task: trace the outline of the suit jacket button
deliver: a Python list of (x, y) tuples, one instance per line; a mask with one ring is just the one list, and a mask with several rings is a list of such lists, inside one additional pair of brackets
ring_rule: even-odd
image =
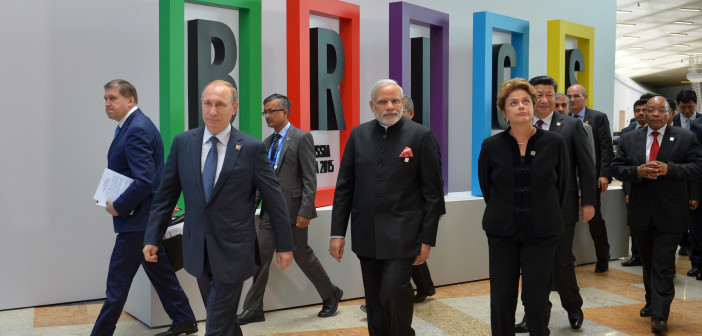
[(379, 195), (376, 195), (375, 198), (377, 200), (381, 199), (380, 198)]
[(384, 134), (384, 135), (381, 136), (385, 139), (386, 137), (387, 139), (387, 135)]

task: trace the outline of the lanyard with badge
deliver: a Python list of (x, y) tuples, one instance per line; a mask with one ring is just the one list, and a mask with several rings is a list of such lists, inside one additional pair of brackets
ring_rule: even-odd
[[(280, 153), (283, 146), (282, 146), (284, 142), (286, 135), (289, 130), (289, 127), (285, 132), (285, 133), (280, 134), (279, 133), (280, 137), (278, 140), (280, 144), (278, 146), (276, 150), (275, 157), (275, 161), (273, 165), (274, 169), (274, 171), (277, 171), (278, 166), (280, 157)], [(272, 143), (270, 148), (269, 149), (269, 157), (270, 157), (272, 149), (274, 143)]]

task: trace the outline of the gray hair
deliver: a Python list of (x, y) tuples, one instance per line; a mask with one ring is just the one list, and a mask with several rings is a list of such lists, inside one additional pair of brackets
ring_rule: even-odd
[(134, 104), (137, 105), (138, 103), (138, 98), (136, 88), (129, 82), (123, 79), (114, 79), (105, 84), (104, 87), (105, 90), (112, 88), (117, 87), (120, 94), (126, 98), (134, 97)]
[(566, 95), (563, 93), (556, 93), (555, 98), (556, 99), (558, 99), (564, 97), (566, 98), (566, 103), (568, 107), (569, 105), (569, 100), (568, 100)]
[(405, 101), (404, 108), (405, 111), (409, 111), (414, 110), (414, 105), (413, 101), (411, 97), (407, 95), (404, 95), (403, 97)]
[(377, 90), (381, 87), (387, 86), (390, 85), (395, 85), (399, 87), (402, 95), (402, 89), (396, 81), (391, 79), (381, 79), (374, 84), (371, 91), (371, 101), (375, 101), (375, 95)]
[(270, 101), (275, 101), (278, 106), (283, 109), (290, 111), (291, 102), (290, 101), (288, 97), (284, 95), (276, 93), (274, 93), (264, 99), (263, 103), (264, 105)]

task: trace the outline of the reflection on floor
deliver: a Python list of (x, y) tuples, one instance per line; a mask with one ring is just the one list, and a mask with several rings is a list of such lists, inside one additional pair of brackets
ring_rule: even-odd
[[(650, 319), (639, 317), (638, 312), (643, 307), (644, 293), (640, 267), (621, 267), (621, 260), (610, 261), (610, 270), (605, 273), (594, 273), (594, 264), (576, 267), (576, 271), (584, 302), (583, 310), (586, 319), (581, 330), (575, 331), (570, 329), (565, 311), (561, 308), (557, 293), (553, 292), (550, 298), (554, 305), (550, 327), (551, 335), (650, 335)], [(437, 294), (423, 303), (415, 305), (413, 326), (418, 335), (489, 335), (489, 285), (486, 280), (437, 288)], [(321, 306), (312, 306), (265, 313), (266, 321), (243, 326), (244, 335), (309, 336), (354, 335), (367, 335), (365, 315), (359, 308), (363, 299), (344, 301), (335, 316), (323, 319), (315, 317)], [(0, 311), (0, 336), (31, 335), (88, 335), (101, 306), (101, 300), (73, 304)], [(675, 277), (676, 298), (673, 302), (669, 321), (670, 335), (702, 335), (702, 319), (699, 314), (702, 309), (702, 282), (686, 276), (691, 264), (686, 257), (679, 257)], [(151, 329), (124, 312), (114, 334), (128, 336), (152, 335), (167, 329)], [(518, 321), (524, 313), (520, 305), (516, 314)], [(204, 335), (205, 322), (201, 322), (199, 335)]]

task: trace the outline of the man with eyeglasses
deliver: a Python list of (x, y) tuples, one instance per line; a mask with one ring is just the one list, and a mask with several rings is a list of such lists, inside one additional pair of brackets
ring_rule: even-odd
[(702, 149), (691, 132), (667, 125), (671, 113), (669, 105), (664, 97), (657, 96), (650, 99), (647, 104), (646, 117), (647, 126), (621, 135), (616, 156), (612, 164), (612, 173), (617, 179), (631, 183), (627, 222), (638, 245), (643, 265), (643, 273), (646, 305), (640, 310), (640, 317), (651, 317), (652, 322), (651, 329), (654, 333), (662, 333), (668, 330), (667, 323), (671, 303), (675, 295), (673, 280), (675, 273), (675, 253), (681, 234), (689, 228), (691, 222), (689, 197), (687, 181), (696, 181), (702, 177)]
[(587, 108), (585, 104), (587, 97), (585, 88), (579, 84), (574, 84), (567, 89), (566, 94), (569, 100), (570, 107), (571, 111), (570, 115), (579, 119), (585, 124), (589, 124), (593, 129), (593, 133), (595, 146), (596, 168), (596, 172), (599, 177), (597, 181), (597, 192), (595, 202), (595, 216), (588, 222), (591, 236), (593, 240), (596, 254), (597, 262), (595, 269), (596, 273), (606, 272), (609, 268), (608, 264), (609, 260), (609, 246), (605, 222), (602, 216), (600, 194), (607, 191), (608, 186), (611, 180), (610, 166), (613, 158), (613, 146), (609, 123), (607, 115), (601, 112)]
[(413, 312), (412, 288), (410, 282), (412, 266), (424, 263), (429, 256), (431, 246), (435, 246), (439, 218), (442, 212), (443, 184), (438, 143), (434, 134), (430, 129), (402, 117), (403, 101), (403, 89), (393, 80), (385, 79), (379, 81), (373, 86), (369, 103), (375, 119), (355, 127), (351, 132), (347, 141), (340, 167), (335, 191), (332, 215), (330, 254), (340, 263), (344, 252), (346, 232), (351, 218), (352, 249), (360, 261), (367, 307), (367, 322), (370, 335), (414, 336), (415, 332), (411, 327)]
[[(264, 109), (262, 113), (268, 126), (274, 129), (274, 133), (264, 139), (264, 145), (268, 150), (269, 158), (279, 182), (285, 198), (294, 242), (293, 258), (303, 272), (312, 283), (323, 301), (323, 306), (317, 317), (331, 317), (336, 311), (344, 291), (333, 284), (308, 242), (308, 227), (312, 218), (316, 218), (315, 197), (317, 186), (315, 149), (312, 135), (292, 125), (288, 120), (291, 103), (287, 96), (280, 94), (272, 94), (263, 101)], [(261, 206), (260, 222), (258, 232), (258, 239), (261, 261), (260, 267), (256, 267), (252, 285), (244, 301), (243, 312), (237, 317), (239, 324), (243, 325), (248, 323), (265, 321), (263, 310), (263, 299), (272, 258), (275, 247), (274, 234), (267, 211), (267, 203)], [(261, 201), (257, 196), (256, 205)]]

